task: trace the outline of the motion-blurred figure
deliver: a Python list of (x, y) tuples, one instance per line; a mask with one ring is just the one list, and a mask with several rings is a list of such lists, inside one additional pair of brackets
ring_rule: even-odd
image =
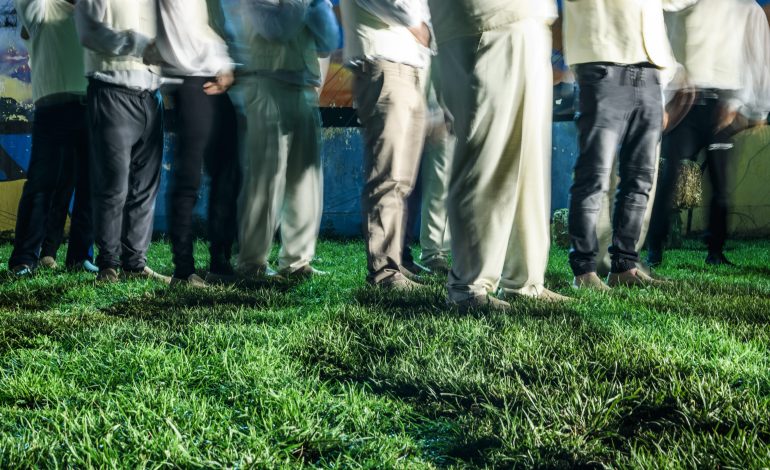
[(345, 34), (345, 63), (354, 73), (353, 92), (359, 118), (364, 128), (365, 147), (364, 151), (365, 183), (362, 198), (362, 207), (368, 259), (368, 282), (372, 285), (394, 290), (410, 290), (420, 286), (410, 278), (412, 273), (403, 267), (408, 219), (407, 200), (414, 188), (418, 174), (425, 135), (425, 81), (430, 63), (430, 16), (426, 0), (408, 0), (401, 2), (382, 0), (342, 0), (340, 3)]
[(732, 170), (731, 157), (734, 145), (733, 136), (753, 123), (763, 121), (770, 110), (770, 32), (766, 18), (760, 6), (753, 0), (699, 0), (696, 5), (676, 13), (667, 14), (668, 33), (677, 59), (683, 67), (683, 74), (671, 84), (678, 98), (685, 94), (692, 106), (679, 122), (672, 122), (673, 129), (664, 137), (662, 152), (665, 164), (655, 203), (648, 243), (648, 261), (652, 266), (662, 263), (664, 244), (670, 229), (671, 206), (677, 177), (682, 159), (696, 159), (702, 150), (706, 151), (706, 164), (712, 188), (706, 239), (708, 250), (706, 263), (710, 265), (732, 265), (723, 252), (728, 232), (728, 215), (730, 203), (729, 184)]
[(282, 243), (278, 263), (279, 272), (284, 276), (306, 277), (322, 273), (311, 267), (320, 226), (323, 204), (323, 182), (320, 149), (320, 119), (317, 88), (321, 86), (321, 69), (318, 60), (339, 46), (339, 28), (330, 3), (326, 0), (242, 0), (241, 15), (236, 28), (241, 41), (247, 46), (244, 52), (244, 69), (240, 76), (241, 93), (247, 124), (242, 162), (244, 179), (239, 201), (240, 219), (238, 269), (246, 277), (262, 277), (275, 274), (267, 264), (274, 236), (279, 226)]
[(159, 0), (160, 21), (157, 40), (158, 62), (163, 65), (163, 75), (182, 78), (182, 84), (171, 90), (177, 118), (178, 147), (173, 161), (169, 202), (169, 231), (175, 268), (171, 283), (185, 283), (197, 287), (205, 287), (205, 282), (195, 272), (192, 214), (198, 198), (203, 167), (211, 178), (208, 220), (208, 237), (210, 244), (210, 268), (206, 279), (211, 282), (233, 280), (234, 272), (230, 261), (237, 231), (236, 211), (240, 180), (237, 127), (235, 110), (227, 92), (233, 82), (233, 62), (229, 55), (222, 33), (213, 29), (222, 21), (210, 21), (209, 10), (222, 17), (220, 0)]
[(147, 267), (147, 250), (151, 240), (155, 202), (159, 187), (163, 148), (162, 101), (158, 90), (161, 82), (159, 67), (146, 65), (143, 58), (154, 51), (153, 43), (157, 29), (156, 0), (79, 0), (76, 7), (76, 20), (81, 42), (86, 48), (86, 74), (89, 80), (88, 93), (89, 124), (91, 135), (91, 168), (95, 238), (99, 253), (97, 262), (99, 269), (97, 280), (104, 282), (117, 282), (120, 267), (124, 278), (156, 278), (168, 283), (168, 278), (159, 275)]
[(83, 49), (78, 40), (74, 19), (74, 0), (15, 0), (31, 60), (33, 97), (35, 105), (32, 152), (27, 178), (19, 205), (15, 234), (14, 249), (9, 262), (10, 269), (17, 275), (31, 275), (41, 257), (43, 265), (55, 266), (55, 256), (63, 236), (64, 224), (74, 188), (76, 188), (66, 265), (70, 268), (81, 267), (93, 270), (91, 251), (93, 238), (88, 171), (88, 137), (86, 119), (85, 94), (87, 83), (84, 77)]
[(560, 302), (566, 298), (545, 288), (544, 279), (549, 250), (550, 182), (552, 98), (551, 35), (549, 26), (557, 16), (556, 2), (552, 0), (432, 0), (430, 4), (438, 43), (444, 98), (454, 120), (457, 145), (451, 172), (448, 205), (453, 261), (448, 283), (449, 300), (464, 310), (474, 308), (509, 309), (509, 303), (488, 295), (499, 287), (503, 297), (527, 297)]

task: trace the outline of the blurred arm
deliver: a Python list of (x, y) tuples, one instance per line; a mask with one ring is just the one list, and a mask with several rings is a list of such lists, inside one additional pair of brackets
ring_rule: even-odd
[(320, 55), (326, 55), (338, 48), (340, 40), (339, 26), (330, 1), (328, 0), (315, 0), (309, 8), (306, 23), (313, 34), (315, 39), (317, 49)]
[(80, 40), (84, 47), (109, 56), (122, 56), (129, 55), (137, 57), (143, 57), (146, 49), (153, 40), (148, 37), (131, 30), (119, 31), (112, 29), (104, 24), (107, 0), (79, 0), (75, 9), (75, 19)]
[(285, 42), (294, 37), (304, 25), (308, 6), (307, 0), (246, 0), (244, 4), (247, 8), (244, 10), (250, 14), (254, 31), (267, 40)]

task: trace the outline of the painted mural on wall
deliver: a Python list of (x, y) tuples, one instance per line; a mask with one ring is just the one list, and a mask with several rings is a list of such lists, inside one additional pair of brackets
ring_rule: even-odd
[(32, 100), (28, 56), (24, 42), (21, 38), (14, 7), (12, 0), (0, 0), (0, 232), (13, 229), (18, 201), (23, 183), (24, 171), (28, 164), (30, 144), (29, 128), (32, 111)]

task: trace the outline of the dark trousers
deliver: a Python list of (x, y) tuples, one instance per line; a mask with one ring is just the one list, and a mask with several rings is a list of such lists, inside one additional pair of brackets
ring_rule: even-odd
[[(91, 206), (91, 196), (88, 174), (88, 130), (86, 120), (86, 107), (79, 98), (63, 103), (36, 107), (34, 115), (31, 159), (17, 214), (14, 249), (8, 264), (12, 267), (24, 264), (33, 267), (37, 264), (43, 242), (49, 232), (58, 230), (61, 234), (72, 196), (72, 188), (75, 187), (75, 197), (70, 232), (70, 241), (66, 261), (67, 266), (73, 266), (91, 258), (90, 252), (93, 241)], [(56, 247), (62, 242), (60, 233)], [(43, 256), (51, 254), (44, 251)]]
[(93, 199), (95, 238), (99, 253), (97, 263), (100, 269), (121, 267), (130, 271), (141, 271), (146, 265), (146, 253), (151, 240), (155, 202), (159, 187), (163, 147), (163, 109), (159, 92), (137, 91), (91, 79), (88, 90), (89, 121), (91, 132), (91, 168)]
[(706, 164), (712, 188), (712, 194), (709, 210), (709, 220), (706, 238), (709, 252), (722, 252), (727, 236), (727, 230), (729, 203), (728, 185), (731, 167), (730, 162), (733, 145), (732, 137), (738, 130), (730, 126), (720, 132), (716, 132), (720, 103), (719, 92), (700, 92), (692, 108), (679, 125), (663, 138), (662, 154), (665, 160), (663, 169), (654, 204), (648, 239), (648, 247), (652, 250), (661, 251), (670, 230), (671, 210), (682, 159), (696, 160), (702, 149), (706, 149)]
[(654, 179), (658, 145), (661, 139), (663, 111), (659, 73), (655, 68), (640, 66), (624, 66), (597, 63), (577, 65), (576, 72), (580, 88), (578, 128), (580, 152), (574, 171), (574, 181), (571, 191), (569, 219), (569, 230), (571, 241), (570, 264), (575, 276), (596, 271), (598, 247), (596, 227), (604, 196), (609, 189), (611, 173), (615, 157), (619, 159), (620, 180), (614, 206), (612, 244), (609, 249), (612, 259), (611, 272), (623, 272), (634, 268), (639, 258), (636, 248)]
[(174, 93), (177, 115), (178, 150), (173, 160), (171, 188), (169, 197), (170, 231), (176, 278), (186, 278), (195, 272), (194, 252), (194, 236), (192, 226), (192, 214), (198, 199), (203, 166), (211, 179), (210, 185), (208, 223), (208, 235), (210, 242), (211, 263), (210, 271), (220, 274), (229, 274), (231, 254), (237, 231), (237, 201), (240, 188), (240, 173), (237, 148), (237, 126), (235, 110), (228, 94), (208, 95), (203, 92), (203, 85), (211, 78), (187, 77), (184, 82)]

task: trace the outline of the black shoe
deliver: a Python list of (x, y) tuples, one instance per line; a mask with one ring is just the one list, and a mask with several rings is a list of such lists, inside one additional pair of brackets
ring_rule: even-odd
[(11, 268), (11, 272), (18, 277), (30, 277), (34, 274), (33, 269), (30, 265), (22, 264)]
[(728, 260), (722, 252), (710, 252), (705, 260), (706, 265), (719, 266), (735, 266), (735, 264)]

